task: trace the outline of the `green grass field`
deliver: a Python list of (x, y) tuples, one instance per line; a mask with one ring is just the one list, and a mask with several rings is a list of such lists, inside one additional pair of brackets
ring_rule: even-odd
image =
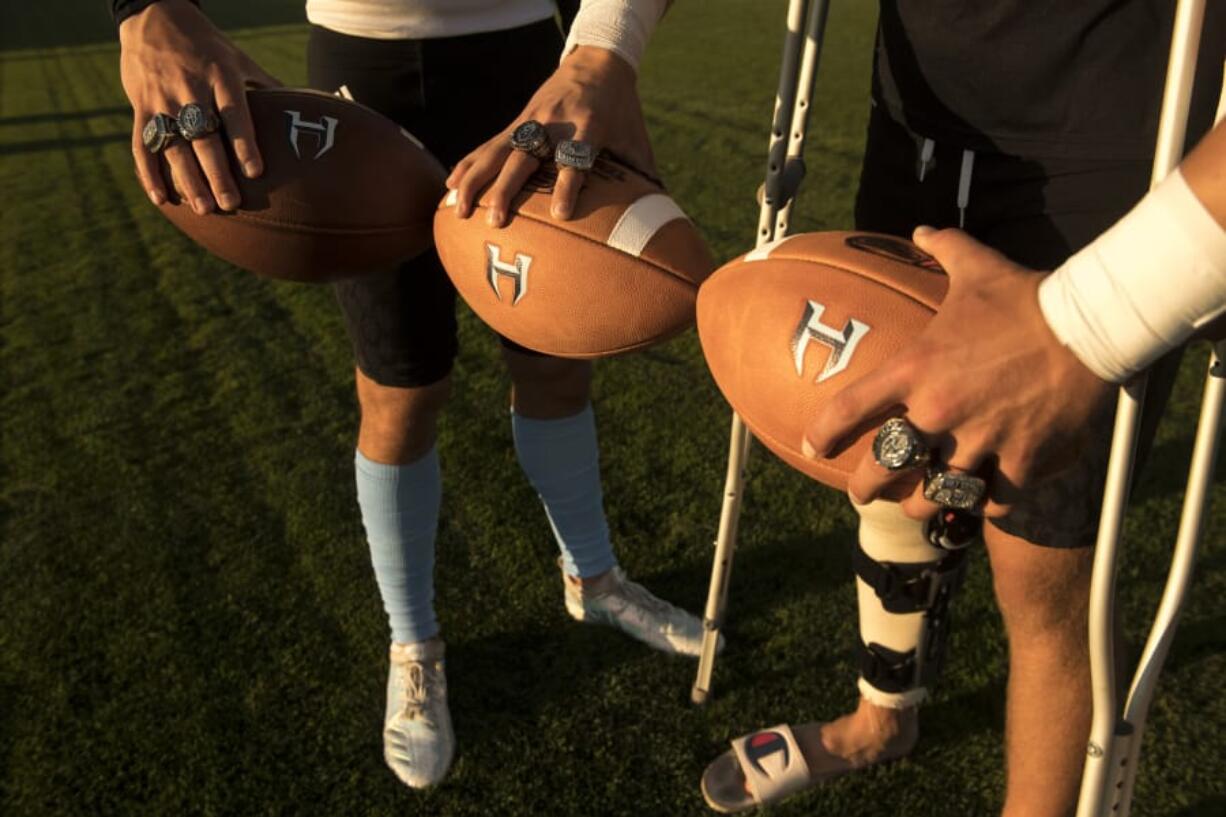
[[(426, 794), (405, 790), (382, 765), (380, 738), (387, 636), (354, 500), (351, 465), (356, 418), (348, 343), (329, 290), (257, 280), (201, 253), (150, 206), (133, 179), (128, 143), (132, 119), (117, 79), (117, 48), (100, 0), (0, 8), (0, 815), (685, 815), (706, 813), (697, 787), (701, 770), (735, 735), (773, 722), (824, 719), (853, 705), (855, 615), (849, 553), (853, 517), (841, 496), (810, 483), (758, 449), (753, 458), (724, 655), (717, 664), (715, 700), (703, 710), (687, 702), (694, 664), (659, 656), (610, 631), (577, 626), (564, 613), (547, 521), (514, 460), (506, 415), (507, 385), (491, 334), (465, 312), (455, 396), (440, 432), (446, 494), (436, 576), (460, 755), (446, 783)], [(624, 566), (663, 596), (698, 610), (703, 602), (722, 486), (728, 417), (691, 334), (653, 351), (600, 364), (595, 389), (610, 521)], [(751, 244), (782, 30), (782, 0), (699, 0), (677, 4), (644, 66), (643, 95), (663, 174), (723, 259)], [(948, 673), (923, 715), (923, 740), (913, 757), (806, 794), (772, 812), (784, 815), (984, 815), (1000, 807), (1005, 648), (982, 552), (960, 599)], [(1135, 813), (1205, 817), (1226, 813), (1226, 483), (1220, 475), (1197, 582), (1150, 718)], [(867, 108), (873, 5), (835, 3), (810, 141), (810, 170), (794, 230), (848, 227)], [(1205, 356), (1191, 357), (1129, 515), (1121, 607), (1135, 640), (1162, 588)], [(301, 0), (209, 0), (206, 6), (264, 66), (291, 84), (305, 81)]]

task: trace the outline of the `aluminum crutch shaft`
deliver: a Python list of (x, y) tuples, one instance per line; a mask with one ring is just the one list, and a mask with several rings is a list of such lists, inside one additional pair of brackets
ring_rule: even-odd
[[(786, 235), (790, 208), (803, 174), (803, 153), (807, 123), (829, 6), (828, 0), (790, 0), (787, 16), (787, 28), (768, 153), (768, 160), (755, 245), (759, 247)], [(710, 583), (704, 615), (704, 633), (696, 678), (691, 691), (691, 700), (697, 704), (703, 704), (709, 696), (716, 652), (725, 612), (744, 484), (744, 472), (753, 440), (740, 417), (734, 413), (731, 424), (728, 465)]]
[[(1119, 759), (1127, 758), (1133, 726), (1119, 717), (1114, 660), (1114, 591), (1118, 547), (1131, 476), (1138, 421), (1144, 398), (1145, 379), (1143, 375), (1120, 391), (1097, 540), (1091, 587), (1089, 633), (1093, 706), (1093, 716), (1076, 817), (1102, 817), (1116, 812), (1111, 811), (1112, 793), (1120, 789)], [(1178, 0), (1151, 179), (1151, 190), (1179, 164), (1186, 135), (1186, 123), (1204, 13), (1204, 0)]]

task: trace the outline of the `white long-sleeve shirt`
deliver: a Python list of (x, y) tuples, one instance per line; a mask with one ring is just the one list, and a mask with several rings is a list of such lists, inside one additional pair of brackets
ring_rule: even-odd
[(425, 39), (456, 36), (515, 28), (552, 17), (557, 9), (553, 0), (306, 0), (306, 15), (311, 23), (348, 35), (377, 39)]

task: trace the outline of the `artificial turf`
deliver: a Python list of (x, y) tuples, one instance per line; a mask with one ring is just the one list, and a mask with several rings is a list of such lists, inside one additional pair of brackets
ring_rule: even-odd
[[(99, 0), (61, 0), (0, 7), (0, 803), (1, 815), (672, 815), (705, 813), (696, 782), (730, 737), (769, 723), (829, 718), (853, 705), (855, 620), (849, 554), (853, 518), (844, 500), (755, 450), (731, 593), (727, 649), (716, 665), (714, 701), (700, 710), (687, 701), (694, 664), (657, 655), (611, 631), (575, 625), (564, 613), (553, 545), (544, 514), (514, 461), (506, 410), (508, 385), (492, 334), (464, 311), (455, 392), (439, 434), (445, 491), (436, 580), (460, 754), (446, 783), (425, 794), (405, 790), (382, 765), (380, 736), (387, 635), (354, 501), (351, 465), (356, 418), (349, 346), (328, 289), (258, 280), (202, 253), (151, 207), (132, 177), (129, 114), (118, 80), (115, 34)], [(702, 608), (721, 493), (729, 417), (691, 333), (655, 350), (599, 364), (595, 387), (609, 520), (623, 565), (661, 595), (695, 610)], [(669, 13), (644, 64), (641, 88), (663, 177), (724, 260), (752, 244), (783, 26), (783, 0), (690, 0)], [(772, 812), (784, 815), (988, 815), (1000, 806), (1005, 648), (984, 554), (975, 553), (969, 583), (957, 602), (949, 668), (923, 718), (923, 740), (911, 758), (804, 794)], [(1135, 813), (1187, 817), (1226, 814), (1226, 532), (1222, 523), (1226, 486), (1219, 475), (1196, 584), (1150, 717)], [(866, 116), (874, 5), (834, 3), (794, 231), (849, 226)], [(1120, 605), (1130, 637), (1138, 638), (1164, 579), (1206, 354), (1191, 353), (1127, 522)], [(210, 0), (204, 5), (260, 63), (291, 85), (305, 80), (301, 2)]]

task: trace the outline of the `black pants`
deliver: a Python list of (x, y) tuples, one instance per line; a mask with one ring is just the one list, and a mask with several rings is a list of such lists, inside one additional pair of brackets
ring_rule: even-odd
[[(311, 87), (333, 93), (344, 86), (353, 99), (384, 114), (414, 134), (446, 165), (451, 166), (513, 121), (542, 82), (554, 71), (564, 42), (554, 20), (550, 19), (517, 29), (430, 40), (379, 40), (348, 36), (315, 25), (308, 42), (308, 74)], [(377, 383), (388, 386), (421, 387), (438, 381), (450, 373), (457, 350), (455, 291), (433, 249), (394, 270), (337, 282), (335, 289), (360, 370)], [(519, 351), (527, 351), (504, 339), (503, 344)]]
[[(981, 151), (968, 158), (960, 145), (938, 144), (929, 146), (929, 160), (925, 162), (925, 141), (875, 107), (871, 115), (855, 215), (857, 228), (908, 237), (920, 223), (940, 228), (962, 226), (968, 233), (1022, 265), (1049, 272), (1124, 215), (1147, 191), (1150, 161), (1107, 161), (1025, 158)], [(1092, 546), (1097, 528), (1114, 416), (1113, 400), (1102, 411), (1085, 438), (1085, 449), (1074, 465), (1034, 487), (1014, 507), (1008, 517), (991, 522), (1002, 530), (1035, 544), (1054, 547)], [(1177, 374), (1181, 351), (1161, 359), (1151, 371), (1140, 434), (1137, 464), (1143, 463)]]

